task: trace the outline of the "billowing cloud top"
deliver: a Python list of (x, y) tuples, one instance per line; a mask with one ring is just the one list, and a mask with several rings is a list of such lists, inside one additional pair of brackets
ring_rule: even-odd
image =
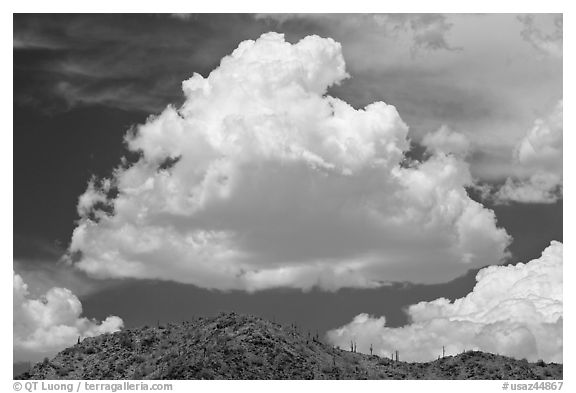
[(504, 184), (498, 191), (496, 195), (497, 201), (503, 202), (512, 201), (532, 203), (553, 203), (562, 198), (563, 186), (563, 100), (560, 100), (549, 115), (535, 121), (532, 127), (520, 141), (514, 151), (514, 162), (517, 173), (516, 178), (508, 178)]
[(542, 358), (546, 361), (562, 362), (563, 283), (562, 266), (562, 244), (554, 241), (543, 253), (541, 257), (525, 264), (521, 263), (513, 266), (491, 266), (480, 270), (476, 277), (477, 283), (471, 293), (452, 302), (444, 298), (412, 305), (407, 311), (412, 323), (400, 328), (385, 327), (385, 317), (375, 318), (365, 314), (358, 314), (351, 323), (327, 333), (329, 340), (345, 349), (351, 340), (356, 341), (360, 351), (367, 352), (371, 343), (378, 354), (387, 356), (395, 350), (399, 350), (404, 360), (421, 361), (433, 360), (441, 353), (443, 345), (450, 356), (465, 350), (481, 350), (535, 361)]
[(100, 323), (81, 316), (82, 312), (82, 306), (78, 298), (68, 289), (56, 287), (52, 288), (39, 298), (32, 298), (27, 285), (22, 279), (20, 275), (13, 273), (13, 348), (15, 361), (38, 361), (47, 356), (53, 356), (59, 351), (75, 344), (78, 338), (90, 337), (119, 330), (123, 326), (123, 322), (119, 317), (110, 316)]
[(141, 154), (137, 163), (120, 165), (110, 179), (93, 180), (79, 202), (80, 222), (73, 234), (70, 251), (81, 255), (75, 266), (97, 277), (131, 277), (173, 280), (208, 288), (257, 290), (280, 287), (337, 289), (343, 287), (371, 287), (389, 281), (439, 282), (449, 280), (471, 268), (499, 262), (505, 255), (510, 238), (504, 229), (497, 227), (494, 213), (469, 198), (464, 187), (473, 183), (466, 163), (439, 148), (425, 163), (411, 162), (404, 155), (409, 146), (408, 129), (393, 106), (378, 101), (358, 110), (339, 99), (326, 95), (327, 88), (348, 77), (340, 45), (333, 40), (311, 35), (292, 45), (280, 33), (266, 33), (255, 41), (244, 41), (206, 78), (197, 74), (182, 83), (186, 102), (178, 109), (170, 106), (126, 136), (128, 148)]

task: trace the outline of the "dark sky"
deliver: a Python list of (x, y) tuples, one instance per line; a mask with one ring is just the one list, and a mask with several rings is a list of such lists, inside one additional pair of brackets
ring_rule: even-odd
[[(180, 101), (180, 82), (196, 72), (205, 75), (242, 40), (257, 37), (263, 32), (283, 28), (291, 42), (311, 33), (326, 35), (330, 29), (324, 24), (306, 20), (280, 23), (247, 15), (211, 15), (180, 17), (149, 15), (65, 15), (14, 15), (14, 22), (14, 257), (16, 269), (28, 272), (36, 270), (51, 271), (68, 246), (77, 218), (76, 205), (91, 176), (108, 176), (126, 153), (122, 138), (133, 125), (144, 122), (150, 114), (157, 113), (166, 105)], [(93, 285), (85, 293), (79, 292), (86, 316), (101, 318), (111, 314), (121, 316), (127, 326), (182, 320), (194, 315), (209, 315), (224, 309), (252, 313), (287, 322), (296, 322), (306, 329), (324, 331), (346, 323), (360, 311), (386, 316), (392, 327), (407, 323), (402, 307), (424, 300), (462, 297), (473, 288), (475, 270), (464, 276), (442, 285), (394, 285), (377, 289), (343, 289), (333, 292), (275, 289), (250, 294), (238, 291), (227, 293), (202, 289), (189, 285), (147, 280), (114, 280), (105, 284), (82, 276), (78, 280), (88, 280)], [(538, 257), (551, 240), (562, 240), (562, 200), (554, 204), (513, 204), (493, 206), (498, 222), (513, 237), (511, 262), (526, 261)], [(399, 102), (399, 111), (420, 128), (437, 126), (426, 122), (431, 113), (419, 114), (413, 107), (435, 97), (421, 97), (411, 99), (398, 83), (385, 94), (376, 88), (362, 89), (365, 83), (373, 84), (374, 70), (362, 71), (362, 65), (353, 63), (349, 66), (359, 74), (357, 81), (333, 90), (356, 106), (384, 98), (391, 103)], [(452, 116), (446, 112), (432, 111), (446, 118)], [(408, 90), (415, 84), (413, 80), (404, 84)], [(460, 110), (447, 104), (445, 111)], [(394, 69), (395, 78), (401, 72)]]

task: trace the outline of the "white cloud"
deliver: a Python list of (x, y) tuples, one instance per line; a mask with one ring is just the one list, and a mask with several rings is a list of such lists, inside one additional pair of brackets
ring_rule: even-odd
[(495, 195), (497, 201), (504, 203), (510, 201), (540, 203), (553, 203), (562, 197), (563, 173), (563, 103), (561, 99), (551, 113), (545, 118), (537, 119), (532, 127), (518, 144), (514, 152), (514, 160), (517, 174), (514, 178), (510, 177)]
[(77, 207), (78, 215), (83, 216), (88, 215), (94, 206), (99, 203), (105, 204), (107, 201), (106, 194), (104, 194), (110, 190), (111, 183), (107, 178), (103, 181), (101, 186), (97, 189), (95, 184), (95, 180), (93, 177), (89, 182), (86, 190), (80, 197), (78, 201)]
[(443, 126), (435, 132), (424, 135), (421, 143), (429, 150), (433, 152), (438, 152), (447, 154), (452, 153), (460, 156), (464, 156), (469, 152), (470, 146), (470, 142), (466, 135), (452, 131), (448, 126)]
[[(342, 43), (347, 62), (347, 69), (355, 77), (332, 91), (356, 107), (383, 96), (397, 107), (404, 121), (410, 125), (410, 138), (418, 142), (431, 130), (436, 130), (444, 124), (466, 135), (470, 142), (471, 154), (467, 157), (474, 177), (486, 182), (502, 183), (517, 170), (511, 159), (511, 152), (534, 120), (534, 108), (545, 108), (562, 95), (562, 56), (540, 56), (526, 39), (525, 26), (518, 22), (518, 16), (513, 14), (459, 14), (429, 15), (427, 20), (419, 15), (299, 15), (306, 23), (290, 22), (295, 16), (287, 16), (281, 26), (284, 30), (301, 31), (312, 26)], [(539, 15), (534, 17), (534, 26), (546, 36), (558, 35), (550, 32), (563, 28), (560, 24), (553, 25), (554, 19), (562, 21), (559, 15)], [(425, 50), (445, 46), (455, 50)], [(416, 45), (420, 35), (425, 39)], [(412, 25), (417, 26), (420, 30), (413, 30)]]
[[(494, 213), (469, 198), (464, 187), (473, 183), (467, 166), (460, 158), (438, 151), (424, 163), (401, 164), (408, 146), (408, 129), (393, 106), (377, 101), (358, 111), (342, 100), (326, 95), (326, 89), (348, 77), (339, 43), (312, 35), (295, 44), (285, 43), (283, 35), (269, 32), (255, 41), (245, 41), (206, 78), (197, 74), (182, 83), (186, 100), (179, 110), (170, 106), (125, 137), (130, 150), (141, 152), (141, 160), (131, 165), (125, 164), (118, 168), (111, 179), (92, 182), (78, 204), (81, 219), (73, 235), (70, 251), (81, 251), (82, 259), (75, 265), (95, 277), (129, 277), (162, 279), (194, 284), (205, 288), (258, 290), (275, 287), (291, 287), (308, 289), (316, 285), (329, 290), (345, 287), (372, 287), (388, 281), (440, 282), (450, 280), (471, 268), (501, 261), (510, 239), (505, 230), (497, 227)], [(114, 213), (101, 211), (90, 203), (97, 203)], [(118, 191), (117, 197), (107, 197), (111, 188)]]
[(513, 201), (523, 203), (554, 203), (562, 198), (562, 185), (560, 180), (556, 175), (547, 173), (539, 172), (526, 179), (521, 180), (509, 178), (506, 181), (498, 190), (495, 196), (495, 203), (504, 204)]
[(427, 361), (436, 359), (442, 352), (442, 346), (446, 347), (447, 354), (452, 355), (471, 349), (486, 351), (535, 361), (542, 358), (546, 361), (562, 362), (562, 322), (563, 308), (562, 285), (562, 243), (553, 242), (544, 251), (541, 257), (524, 264), (505, 266), (490, 266), (479, 271), (476, 278), (477, 282), (471, 293), (452, 302), (442, 297), (430, 302), (421, 302), (406, 309), (411, 321), (408, 325), (396, 328), (386, 327), (385, 317), (376, 318), (365, 314), (359, 314), (348, 324), (328, 332), (328, 339), (336, 345), (347, 349), (351, 340), (356, 341), (359, 351), (367, 353), (371, 344), (379, 355), (386, 356), (399, 349), (401, 360), (412, 361)]
[(52, 288), (39, 298), (32, 298), (27, 285), (18, 274), (13, 273), (13, 348), (15, 361), (38, 361), (47, 356), (53, 356), (59, 351), (76, 343), (79, 336), (84, 337), (90, 337), (105, 333), (119, 330), (124, 322), (116, 316), (110, 316), (100, 323), (81, 316), (82, 312), (82, 306), (78, 298), (68, 289), (56, 287)]

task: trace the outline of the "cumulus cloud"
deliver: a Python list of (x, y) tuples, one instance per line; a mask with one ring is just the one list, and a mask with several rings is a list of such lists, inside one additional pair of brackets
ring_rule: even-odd
[(421, 142), (427, 149), (433, 152), (437, 152), (447, 154), (453, 154), (461, 156), (465, 156), (469, 152), (470, 146), (470, 142), (466, 135), (453, 131), (448, 127), (444, 125), (435, 132), (429, 133), (424, 136)]
[(561, 99), (551, 113), (547, 117), (536, 120), (533, 126), (516, 146), (514, 153), (514, 162), (518, 173), (516, 177), (507, 179), (505, 183), (496, 193), (496, 200), (501, 203), (512, 201), (534, 203), (554, 203), (562, 196), (563, 174), (562, 164), (563, 160), (563, 102)]
[(104, 333), (117, 331), (122, 328), (123, 322), (119, 317), (110, 316), (100, 323), (81, 316), (82, 312), (82, 306), (78, 298), (69, 290), (64, 288), (54, 287), (38, 298), (32, 298), (28, 287), (19, 274), (13, 273), (13, 348), (15, 361), (38, 361), (47, 356), (53, 356), (59, 351), (76, 343), (79, 336), (84, 337), (96, 336)]
[(186, 102), (178, 109), (171, 105), (126, 136), (127, 147), (141, 156), (137, 162), (120, 164), (110, 179), (93, 180), (77, 206), (81, 218), (71, 240), (70, 251), (82, 256), (75, 266), (95, 277), (130, 277), (172, 280), (208, 288), (257, 290), (280, 287), (337, 289), (343, 287), (373, 287), (389, 281), (446, 282), (472, 268), (503, 260), (510, 238), (504, 229), (498, 228), (494, 213), (468, 197), (464, 187), (473, 183), (467, 165), (455, 155), (436, 151), (427, 161), (406, 163), (405, 154), (409, 147), (408, 128), (393, 106), (378, 101), (358, 110), (339, 99), (326, 94), (327, 89), (348, 77), (340, 44), (331, 39), (311, 35), (294, 44), (285, 41), (282, 34), (268, 33), (253, 41), (244, 41), (206, 77), (196, 74), (182, 84)]
[(436, 359), (442, 352), (443, 345), (450, 356), (466, 350), (480, 350), (535, 361), (539, 359), (562, 363), (563, 332), (562, 261), (562, 244), (554, 241), (543, 252), (540, 258), (512, 266), (490, 266), (479, 271), (476, 277), (477, 282), (471, 293), (452, 302), (444, 297), (430, 302), (423, 302), (410, 306), (407, 311), (411, 324), (396, 328), (386, 327), (386, 317), (375, 317), (360, 313), (348, 325), (327, 332), (329, 341), (346, 349), (351, 340), (357, 342), (358, 350), (366, 353), (372, 344), (376, 354), (386, 356), (398, 349), (402, 359), (408, 361), (428, 361)]

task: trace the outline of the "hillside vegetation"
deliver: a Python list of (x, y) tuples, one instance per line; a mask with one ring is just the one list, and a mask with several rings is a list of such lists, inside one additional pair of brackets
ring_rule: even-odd
[(198, 318), (191, 321), (163, 326), (128, 329), (115, 333), (84, 339), (78, 344), (64, 350), (52, 359), (36, 364), (30, 371), (20, 375), (17, 379), (562, 379), (563, 368), (561, 364), (531, 363), (493, 354), (471, 351), (455, 356), (449, 356), (427, 363), (410, 363), (338, 349), (322, 342), (316, 337), (293, 326), (285, 326), (256, 317), (229, 313), (212, 318)]

